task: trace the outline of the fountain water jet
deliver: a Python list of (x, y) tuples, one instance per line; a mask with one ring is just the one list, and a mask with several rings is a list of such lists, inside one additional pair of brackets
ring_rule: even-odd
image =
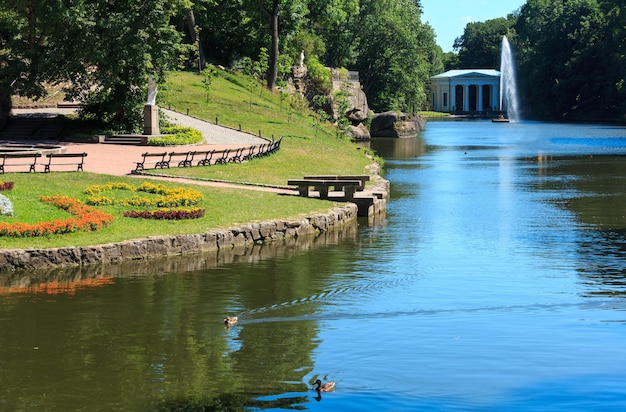
[(506, 112), (509, 119), (514, 122), (520, 120), (518, 96), (516, 81), (514, 60), (510, 45), (506, 36), (503, 36), (502, 43), (501, 60), (500, 71), (501, 69), (500, 90), (500, 104), (501, 110)]

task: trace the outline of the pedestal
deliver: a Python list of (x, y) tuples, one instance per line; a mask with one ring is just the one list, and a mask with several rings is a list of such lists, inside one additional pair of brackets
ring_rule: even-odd
[(159, 124), (158, 106), (154, 105), (144, 105), (144, 124), (143, 135), (160, 135)]

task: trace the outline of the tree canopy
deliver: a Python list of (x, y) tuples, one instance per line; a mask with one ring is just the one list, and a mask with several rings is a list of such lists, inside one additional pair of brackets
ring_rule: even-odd
[(521, 89), (527, 115), (538, 118), (569, 120), (626, 120), (626, 79), (626, 0), (529, 0), (519, 9), (505, 18), (467, 24), (463, 35), (455, 41), (459, 61), (447, 60), (455, 68), (498, 68), (502, 36), (507, 35), (514, 48), (517, 61), (518, 83)]
[(85, 102), (83, 112), (125, 129), (136, 128), (141, 118), (139, 113), (149, 75), (161, 83), (167, 71), (177, 67), (181, 55), (188, 59), (188, 66), (202, 69), (205, 62), (233, 66), (246, 57), (256, 59), (263, 48), (268, 49), (269, 65), (264, 77), (268, 88), (273, 89), (285, 67), (297, 62), (303, 50), (309, 62), (330, 67), (344, 67), (360, 71), (373, 108), (377, 110), (424, 108), (427, 104), (428, 76), (432, 71), (432, 59), (441, 67), (441, 55), (432, 51), (435, 46), (433, 29), (420, 22), (421, 6), (418, 0), (228, 0), (147, 0), (140, 2), (129, 0), (75, 0), (68, 2), (50, 2), (43, 0), (0, 0), (0, 64), (3, 69), (0, 78), (0, 93), (4, 96), (19, 94), (31, 97), (42, 97), (44, 82), (65, 83), (68, 97)]
[(44, 0), (0, 0), (0, 103), (15, 94), (38, 98), (45, 93), (44, 82), (65, 84), (67, 96), (84, 102), (83, 114), (94, 116), (120, 129), (131, 130), (141, 125), (141, 104), (145, 102), (147, 80), (150, 76), (162, 84), (166, 72), (183, 65), (201, 71), (206, 62), (229, 67), (241, 67), (245, 61), (268, 58), (263, 79), (272, 90), (304, 50), (307, 65), (317, 74), (324, 66), (358, 70), (371, 107), (376, 111), (393, 110), (413, 111), (427, 108), (431, 76), (450, 68), (498, 68), (502, 35), (508, 35), (519, 62), (518, 72), (527, 110), (543, 117), (576, 119), (585, 117), (623, 119), (626, 111), (626, 49), (625, 0), (528, 0), (522, 8), (505, 17), (467, 24), (463, 34), (454, 42), (457, 53), (444, 53), (436, 43), (434, 29), (422, 21), (422, 8), (419, 0), (145, 0), (77, 0), (52, 2)]

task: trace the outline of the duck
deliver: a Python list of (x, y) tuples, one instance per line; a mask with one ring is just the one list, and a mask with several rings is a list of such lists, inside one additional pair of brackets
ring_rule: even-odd
[(236, 324), (238, 320), (238, 317), (234, 317), (226, 316), (228, 317), (224, 318), (224, 323), (227, 327), (232, 326)]
[(333, 381), (325, 383), (322, 383), (320, 379), (317, 379), (314, 383), (314, 385), (317, 385), (314, 389), (319, 392), (329, 392), (333, 390), (335, 386), (335, 382)]

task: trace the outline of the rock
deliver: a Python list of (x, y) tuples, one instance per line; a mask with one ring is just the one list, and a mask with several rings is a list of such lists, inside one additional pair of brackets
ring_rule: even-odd
[(363, 124), (359, 124), (355, 126), (354, 125), (350, 126), (350, 130), (349, 133), (352, 140), (369, 140), (371, 137), (369, 130)]
[(417, 136), (423, 128), (425, 124), (425, 119), (418, 115), (412, 114), (407, 114), (390, 111), (388, 112), (381, 113), (373, 115), (370, 130), (371, 137), (389, 137), (404, 138)]
[(358, 108), (353, 108), (346, 113), (346, 117), (351, 121), (353, 125), (358, 125), (367, 119), (368, 115), (367, 113), (362, 110)]
[(369, 112), (369, 108), (366, 95), (360, 87), (352, 87), (351, 92), (349, 99), (351, 107), (349, 108), (347, 113), (353, 113), (353, 115), (357, 115), (363, 118), (359, 122), (363, 121), (368, 118)]
[(14, 208), (13, 204), (10, 199), (5, 196), (1, 194), (0, 195), (0, 214), (3, 215), (13, 216), (14, 214)]

